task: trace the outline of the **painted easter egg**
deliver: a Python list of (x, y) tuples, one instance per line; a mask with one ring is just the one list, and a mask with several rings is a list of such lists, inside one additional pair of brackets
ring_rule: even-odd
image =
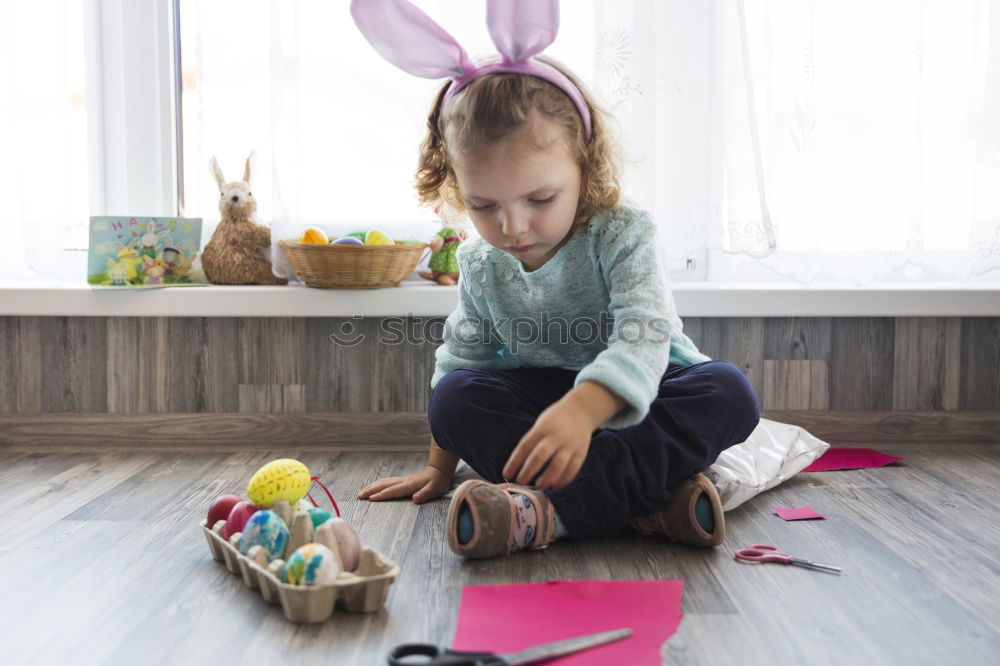
[(364, 241), (353, 236), (346, 236), (335, 239), (331, 244), (336, 245), (364, 245)]
[(227, 494), (217, 497), (210, 506), (207, 517), (206, 525), (210, 529), (220, 520), (226, 520), (235, 505), (242, 501), (241, 497), (231, 494)]
[(372, 229), (367, 232), (364, 241), (364, 245), (395, 245), (394, 241), (388, 234), (377, 229)]
[(303, 463), (292, 459), (279, 459), (270, 462), (260, 468), (251, 478), (248, 484), (247, 495), (251, 501), (260, 507), (269, 509), (273, 506), (275, 501), (284, 500), (293, 505), (305, 496), (308, 491), (311, 481), (309, 470)]
[(333, 517), (324, 523), (330, 525), (336, 538), (338, 549), (345, 571), (351, 572), (355, 570), (359, 562), (361, 550), (361, 543), (356, 533), (351, 525), (343, 519), (339, 517)]
[(317, 227), (310, 227), (303, 231), (298, 240), (302, 243), (327, 245), (329, 241), (327, 234), (321, 229)]
[(234, 534), (242, 531), (245, 524), (251, 515), (261, 509), (252, 502), (243, 500), (234, 505), (230, 513), (226, 518), (225, 529), (223, 535), (226, 541)]
[(314, 528), (318, 527), (327, 521), (331, 519), (331, 514), (324, 509), (316, 507), (309, 509), (308, 512), (312, 520), (313, 526)]
[(267, 553), (269, 561), (283, 556), (290, 536), (289, 531), (285, 523), (277, 513), (268, 509), (263, 509), (254, 513), (247, 521), (242, 531), (240, 542), (240, 552), (246, 555), (251, 547), (258, 545), (262, 546)]
[(288, 584), (309, 586), (329, 584), (335, 582), (340, 571), (338, 562), (332, 551), (324, 545), (316, 543), (308, 543), (298, 548), (289, 558), (286, 564), (285, 573)]

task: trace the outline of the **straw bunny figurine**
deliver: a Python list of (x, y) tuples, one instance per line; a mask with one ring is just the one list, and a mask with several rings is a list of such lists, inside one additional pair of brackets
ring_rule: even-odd
[(246, 159), (243, 181), (226, 182), (217, 160), (213, 155), (211, 164), (220, 192), (219, 209), (221, 213), (220, 222), (202, 253), (201, 266), (208, 280), (215, 284), (238, 285), (246, 284), (279, 285), (287, 284), (287, 280), (274, 276), (268, 257), (271, 242), (269, 228), (254, 221), (257, 204), (250, 190), (250, 156)]

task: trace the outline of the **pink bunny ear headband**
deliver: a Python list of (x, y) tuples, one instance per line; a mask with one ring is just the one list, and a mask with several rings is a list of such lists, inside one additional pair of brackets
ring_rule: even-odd
[(587, 141), (591, 139), (591, 120), (588, 106), (579, 89), (562, 73), (553, 67), (534, 58), (555, 40), (558, 28), (558, 0), (487, 0), (487, 24), (491, 38), (501, 55), (498, 61), (477, 67), (456, 40), (421, 10), (406, 0), (351, 0), (351, 15), (366, 40), (387, 60), (412, 75), (434, 79), (451, 78), (452, 82), (441, 103), (442, 108), (446, 102), (477, 77), (492, 73), (522, 73), (541, 78), (558, 87), (570, 97), (581, 116)]

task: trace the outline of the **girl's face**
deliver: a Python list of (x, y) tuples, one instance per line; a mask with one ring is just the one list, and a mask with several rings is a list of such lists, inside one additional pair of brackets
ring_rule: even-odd
[(580, 195), (581, 171), (565, 145), (562, 128), (536, 114), (515, 134), (474, 154), (456, 155), (453, 164), (459, 190), (475, 227), (484, 240), (494, 247), (510, 253), (521, 261), (526, 270), (533, 271), (546, 263), (570, 237)]

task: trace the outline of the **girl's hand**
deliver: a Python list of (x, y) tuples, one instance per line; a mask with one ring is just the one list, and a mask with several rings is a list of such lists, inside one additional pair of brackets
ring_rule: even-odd
[(362, 489), (357, 495), (357, 499), (368, 499), (372, 501), (377, 501), (412, 496), (414, 504), (420, 504), (437, 498), (448, 492), (451, 488), (454, 475), (449, 475), (435, 467), (428, 465), (422, 469), (403, 477), (388, 477), (377, 481)]
[(504, 478), (513, 479), (519, 484), (527, 485), (544, 466), (545, 470), (535, 485), (540, 489), (561, 488), (569, 484), (577, 474), (586, 457), (594, 427), (591, 415), (577, 402), (563, 399), (554, 403), (541, 413), (532, 427), (520, 441), (503, 469)]

